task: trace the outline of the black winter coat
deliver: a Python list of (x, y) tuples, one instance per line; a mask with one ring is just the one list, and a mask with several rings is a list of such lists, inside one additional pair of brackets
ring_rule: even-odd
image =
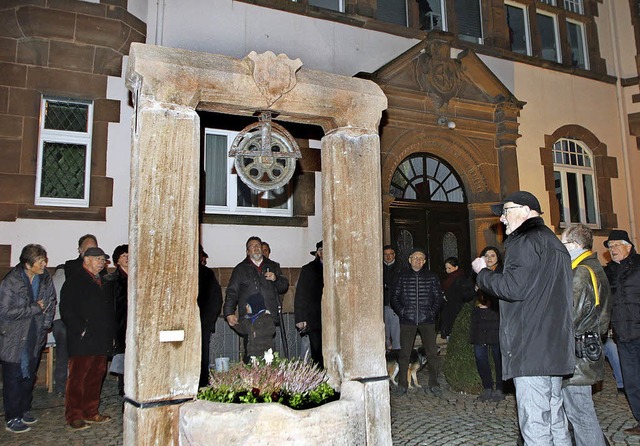
[(221, 287), (213, 271), (204, 265), (200, 264), (198, 277), (199, 283), (199, 288), (197, 300), (199, 309), (202, 332), (203, 337), (207, 336), (211, 333), (215, 332), (215, 325), (222, 308), (222, 292)]
[[(275, 324), (279, 325), (278, 305), (279, 301), (279, 294), (283, 294), (287, 292), (289, 285), (288, 279), (283, 276), (279, 264), (264, 257), (261, 266), (261, 272), (247, 256), (243, 261), (236, 266), (233, 271), (226, 291), (226, 295), (223, 307), (223, 314), (225, 318), (230, 315), (234, 314), (237, 308), (239, 320), (242, 320), (246, 314), (247, 297), (260, 292), (264, 299), (266, 308), (270, 312)], [(276, 281), (272, 282), (265, 279), (264, 274), (267, 268), (276, 275)]]
[(320, 259), (316, 257), (317, 258), (302, 267), (297, 285), (294, 304), (295, 318), (296, 323), (303, 322), (307, 322), (308, 331), (320, 331), (322, 326), (322, 319), (321, 304), (323, 292), (323, 265)]
[(478, 273), (477, 284), (483, 289), (503, 300), (500, 304), (500, 344), (503, 362), (503, 379), (526, 376), (564, 376), (572, 373), (575, 365), (575, 346), (572, 318), (572, 276), (570, 256), (556, 235), (544, 225), (542, 218), (536, 217), (527, 220), (509, 235), (505, 243), (506, 254), (502, 274), (485, 268)]
[(424, 266), (423, 268), (416, 272), (411, 268), (402, 272), (399, 278), (393, 294), (391, 298), (391, 307), (398, 316), (401, 324), (410, 325), (431, 324), (435, 324), (439, 312), (444, 300), (444, 295), (438, 277)]
[(128, 309), (128, 274), (118, 267), (114, 272), (104, 276), (104, 285), (107, 292), (112, 296), (114, 304), (115, 322), (115, 345), (114, 354), (120, 354), (125, 352), (126, 344), (127, 313)]
[(611, 323), (616, 341), (621, 342), (628, 342), (640, 338), (640, 256), (633, 247), (627, 258), (618, 263), (612, 261), (607, 264), (605, 271), (610, 283), (613, 300), (613, 304), (611, 316)]
[(94, 356), (109, 355), (113, 352), (115, 319), (113, 297), (105, 288), (104, 281), (101, 286), (92, 276), (90, 272), (83, 268), (83, 271), (77, 273), (66, 279), (61, 291), (61, 297), (60, 308), (62, 320), (67, 328), (67, 335), (69, 356)]
[(396, 285), (400, 274), (404, 268), (400, 264), (400, 262), (396, 259), (393, 264), (389, 265), (383, 264), (383, 284), (384, 288), (383, 301), (384, 306), (390, 306), (390, 301)]
[(449, 274), (442, 283), (442, 287), (444, 292), (446, 302), (442, 311), (440, 326), (441, 336), (446, 337), (450, 335), (455, 321), (464, 304), (473, 300), (477, 297), (472, 280), (465, 273), (460, 267), (459, 269)]

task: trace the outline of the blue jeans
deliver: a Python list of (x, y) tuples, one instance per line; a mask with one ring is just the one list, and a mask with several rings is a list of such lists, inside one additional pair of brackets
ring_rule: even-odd
[(22, 375), (21, 364), (2, 361), (3, 395), (3, 402), (5, 414), (5, 420), (8, 421), (15, 418), (22, 418), (24, 413), (30, 411), (31, 407), (37, 367), (37, 358), (30, 358), (28, 367), (30, 376), (24, 379)]
[(384, 318), (385, 329), (386, 347), (387, 349), (398, 350), (401, 348), (400, 337), (400, 327), (399, 318), (390, 306), (384, 306), (383, 314)]
[(503, 385), (502, 376), (502, 372), (501, 353), (499, 344), (475, 344), (474, 347), (475, 358), (477, 369), (481, 379), (482, 383), (484, 389), (493, 389), (493, 381), (489, 358), (489, 348), (493, 358), (494, 366), (496, 373), (496, 379), (495, 386), (496, 390), (502, 390)]
[(609, 362), (612, 368), (614, 377), (616, 381), (617, 388), (624, 388), (624, 384), (620, 364), (620, 362), (617, 345), (611, 337), (608, 337), (606, 341), (603, 346), (604, 353), (606, 358)]
[(605, 446), (604, 436), (599, 423), (594, 406), (592, 396), (592, 390), (590, 385), (580, 386), (571, 386), (563, 387), (562, 392), (563, 402), (566, 415), (573, 427), (575, 442), (576, 446)]
[(536, 445), (553, 446), (571, 446), (571, 440), (568, 430), (568, 422), (562, 405), (563, 401), (562, 394), (562, 378), (553, 376), (528, 376), (514, 378), (519, 425), (526, 446)]
[(640, 424), (640, 338), (632, 341), (626, 342), (618, 341), (618, 350), (626, 394), (635, 420)]

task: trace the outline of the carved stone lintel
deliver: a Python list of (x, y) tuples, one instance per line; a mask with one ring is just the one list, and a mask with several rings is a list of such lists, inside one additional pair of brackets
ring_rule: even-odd
[(267, 101), (267, 107), (269, 107), (285, 94), (293, 89), (297, 82), (296, 77), (296, 73), (303, 64), (299, 58), (294, 60), (289, 59), (287, 55), (283, 54), (276, 55), (270, 51), (260, 54), (252, 51), (245, 57), (244, 61), (248, 64), (255, 82), (258, 88)]

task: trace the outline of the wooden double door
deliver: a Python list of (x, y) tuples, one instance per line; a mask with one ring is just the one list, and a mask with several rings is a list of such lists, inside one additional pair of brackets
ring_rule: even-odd
[(453, 256), (458, 258), (466, 272), (470, 272), (471, 255), (470, 251), (469, 218), (467, 205), (463, 203), (401, 203), (394, 202), (390, 208), (391, 220), (390, 224), (392, 245), (397, 249), (397, 260), (407, 263), (410, 251), (415, 248), (421, 248), (426, 250), (427, 258), (427, 267), (441, 277), (445, 276), (444, 263), (446, 258)]

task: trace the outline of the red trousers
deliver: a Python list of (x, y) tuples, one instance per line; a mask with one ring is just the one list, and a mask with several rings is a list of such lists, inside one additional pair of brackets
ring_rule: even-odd
[(91, 418), (99, 413), (100, 397), (102, 384), (106, 374), (107, 364), (107, 356), (74, 356), (69, 358), (69, 367), (65, 398), (65, 418), (68, 424), (76, 420)]

